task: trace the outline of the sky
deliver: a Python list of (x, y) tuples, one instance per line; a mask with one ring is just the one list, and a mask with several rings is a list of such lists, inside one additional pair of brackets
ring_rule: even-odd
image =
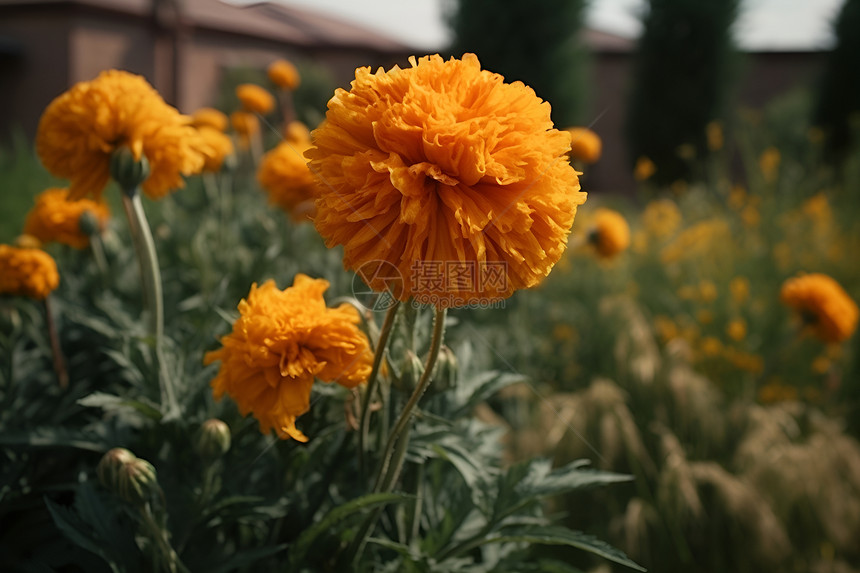
[[(832, 44), (831, 24), (844, 0), (743, 0), (743, 6), (735, 31), (738, 42), (742, 48), (764, 50), (797, 50), (829, 48)], [(444, 15), (453, 0), (279, 0), (285, 3), (333, 13), (341, 17), (380, 31), (413, 47), (428, 51), (444, 49), (449, 39), (449, 33), (444, 22)], [(587, 20), (588, 25), (597, 29), (635, 38), (641, 29), (638, 16), (645, 4), (645, 0), (591, 0)]]

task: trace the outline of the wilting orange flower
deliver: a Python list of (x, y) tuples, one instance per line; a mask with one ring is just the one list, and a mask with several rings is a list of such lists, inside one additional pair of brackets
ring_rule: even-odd
[(0, 294), (7, 294), (27, 297), (38, 300), (44, 300), (59, 284), (59, 275), (55, 261), (49, 254), (37, 248), (25, 247), (16, 247), (0, 243)]
[(826, 342), (840, 342), (850, 337), (856, 328), (860, 312), (857, 305), (834, 279), (824, 274), (813, 273), (788, 279), (783, 284), (781, 292), (782, 302), (797, 311), (805, 322), (820, 339)]
[(570, 158), (574, 160), (579, 160), (592, 165), (600, 159), (602, 148), (602, 142), (599, 136), (593, 131), (587, 128), (581, 127), (574, 127), (566, 129), (571, 135), (571, 150), (569, 153)]
[[(570, 134), (553, 128), (549, 104), (540, 100), (531, 89), (519, 82), (507, 84), (502, 76), (481, 69), (477, 56), (468, 54), (445, 61), (438, 55), (410, 59), (411, 68), (372, 72), (367, 68), (358, 68), (350, 91), (339, 89), (329, 102), (326, 120), (313, 134), (314, 146), (306, 153), (313, 171), (324, 182), (317, 200), (315, 223), (328, 246), (344, 245), (344, 267), (356, 270), (373, 289), (383, 290), (390, 282), (391, 267), (396, 267), (404, 286), (394, 295), (404, 300), (411, 296), (444, 306), (467, 304), (483, 298), (504, 298), (518, 289), (538, 285), (563, 254), (577, 207), (587, 199), (566, 156), (570, 146)], [(425, 280), (441, 266), (445, 280)]]
[(308, 440), (295, 426), (296, 418), (309, 410), (311, 389), (315, 378), (325, 382), (335, 382), (349, 388), (355, 387), (365, 381), (370, 374), (372, 358), (367, 337), (357, 326), (361, 318), (353, 306), (343, 304), (337, 308), (327, 308), (323, 296), (329, 285), (327, 281), (298, 274), (294, 281), (294, 285), (281, 291), (271, 279), (259, 287), (253, 285), (247, 298), (238, 305), (240, 316), (234, 324), (232, 332), (221, 338), (222, 347), (205, 355), (204, 363), (221, 362), (218, 374), (210, 383), (218, 400), (226, 393), (236, 402), (243, 415), (252, 413), (259, 422), (261, 432), (267, 435), (273, 428), (281, 439), (292, 438), (303, 442)]
[(24, 233), (38, 239), (41, 243), (58, 242), (79, 249), (84, 249), (89, 245), (90, 237), (81, 227), (81, 216), (88, 211), (96, 221), (98, 226), (103, 228), (110, 216), (110, 211), (106, 203), (85, 199), (70, 202), (68, 189), (50, 188), (41, 193), (36, 199), (36, 204), (27, 216), (24, 227)]
[(257, 179), (261, 187), (268, 193), (269, 201), (291, 215), (295, 221), (306, 220), (313, 209), (313, 200), (317, 181), (308, 167), (303, 155), (312, 145), (304, 130), (304, 134), (295, 126), (286, 133), (289, 137), (263, 156), (257, 174)]
[(656, 165), (647, 157), (643, 156), (638, 159), (634, 168), (634, 178), (638, 181), (645, 181), (655, 174), (657, 170)]
[(642, 217), (642, 222), (648, 233), (658, 238), (666, 238), (674, 234), (681, 224), (682, 216), (680, 211), (675, 202), (669, 199), (659, 199), (649, 202), (644, 211)]
[(152, 198), (162, 197), (172, 190), (184, 186), (183, 176), (199, 172), (204, 162), (202, 145), (188, 119), (163, 101), (159, 94), (140, 76), (116, 70), (103, 71), (95, 80), (77, 84), (51, 102), (41, 117), (36, 137), (36, 149), (45, 167), (54, 175), (70, 180), (69, 197), (75, 199), (90, 195), (98, 200), (110, 177), (110, 156), (116, 150), (126, 145), (137, 159), (145, 155), (150, 165), (150, 175), (142, 185), (143, 191)]
[(630, 230), (627, 222), (623, 216), (616, 211), (604, 208), (600, 208), (595, 212), (594, 221), (588, 235), (588, 239), (601, 258), (610, 258), (627, 249), (630, 243)]
[(207, 127), (215, 129), (222, 132), (226, 130), (228, 123), (228, 117), (222, 112), (213, 108), (204, 107), (196, 111), (192, 116), (192, 123), (196, 128)]
[(202, 171), (212, 173), (219, 172), (225, 158), (234, 153), (234, 149), (232, 141), (229, 136), (214, 128), (207, 126), (202, 126), (198, 128), (198, 133), (201, 138), (206, 144), (205, 161)]
[(270, 112), (274, 107), (275, 103), (274, 98), (267, 90), (260, 86), (255, 84), (241, 84), (236, 89), (236, 94), (241, 103), (244, 110), (249, 112), (262, 114), (264, 115)]
[(268, 69), (268, 77), (272, 83), (281, 88), (289, 90), (294, 90), (300, 85), (300, 77), (298, 72), (294, 65), (288, 61), (284, 60), (277, 60), (270, 65)]

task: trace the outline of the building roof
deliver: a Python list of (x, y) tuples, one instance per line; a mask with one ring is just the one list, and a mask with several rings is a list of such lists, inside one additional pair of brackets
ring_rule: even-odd
[[(217, 0), (177, 0), (182, 9), (182, 23), (188, 27), (266, 39), (309, 48), (352, 48), (399, 54), (410, 52), (413, 48), (379, 33), (331, 15), (303, 8), (270, 2), (262, 2), (241, 6)], [(43, 9), (51, 7), (76, 6), (148, 18), (154, 13), (156, 2), (169, 9), (171, 2), (154, 0), (0, 0), (0, 10), (7, 8), (36, 8)]]

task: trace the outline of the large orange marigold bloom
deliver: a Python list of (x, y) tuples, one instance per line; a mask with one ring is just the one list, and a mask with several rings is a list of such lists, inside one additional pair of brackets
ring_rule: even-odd
[(258, 183), (268, 193), (269, 201), (292, 215), (294, 220), (304, 220), (313, 210), (313, 199), (317, 181), (308, 167), (303, 155), (311, 146), (306, 129), (303, 133), (300, 127), (290, 126), (287, 131), (287, 139), (263, 156), (257, 174)]
[(370, 374), (372, 358), (367, 337), (358, 327), (361, 318), (353, 306), (344, 304), (337, 308), (327, 308), (323, 296), (329, 285), (327, 281), (298, 274), (292, 286), (282, 291), (270, 280), (259, 287), (254, 283), (247, 298), (239, 303), (240, 318), (234, 323), (232, 332), (221, 338), (222, 347), (205, 355), (205, 364), (221, 361), (220, 370), (211, 383), (215, 397), (219, 399), (226, 393), (236, 402), (244, 416), (251, 412), (259, 422), (261, 432), (267, 435), (273, 428), (281, 439), (292, 438), (303, 442), (308, 439), (295, 426), (296, 418), (309, 410), (311, 389), (315, 378), (325, 382), (335, 382), (349, 388), (355, 387), (365, 381)]
[(601, 208), (595, 211), (593, 223), (588, 235), (589, 242), (593, 245), (600, 258), (611, 258), (627, 249), (630, 243), (630, 229), (626, 220), (619, 212), (609, 209)]
[(262, 114), (264, 115), (270, 112), (274, 109), (275, 101), (273, 96), (264, 88), (255, 84), (241, 84), (236, 89), (236, 94), (242, 105), (243, 109), (249, 112)]
[(24, 233), (38, 239), (41, 243), (58, 242), (79, 249), (83, 249), (89, 246), (90, 238), (81, 228), (81, 217), (88, 211), (95, 219), (100, 227), (104, 227), (110, 217), (110, 212), (107, 204), (101, 201), (97, 202), (86, 198), (75, 201), (69, 200), (69, 190), (62, 188), (50, 188), (41, 193), (36, 199), (35, 207), (27, 215), (24, 227)]
[(277, 60), (270, 65), (267, 71), (270, 81), (277, 86), (283, 89), (294, 90), (300, 85), (300, 77), (298, 71), (292, 63), (286, 60)]
[(502, 76), (481, 69), (477, 56), (468, 53), (461, 59), (444, 60), (438, 55), (410, 59), (411, 68), (372, 72), (367, 68), (358, 68), (350, 91), (339, 89), (329, 102), (326, 120), (313, 134), (314, 147), (306, 153), (312, 170), (321, 180), (315, 223), (328, 246), (344, 245), (344, 266), (356, 270), (373, 289), (382, 290), (390, 284), (391, 266), (396, 267), (404, 284), (394, 295), (403, 300), (411, 296), (440, 304), (467, 304), (483, 298), (500, 298), (539, 283), (563, 254), (577, 207), (585, 201), (576, 172), (569, 164), (570, 134), (553, 128), (549, 104), (539, 99), (532, 89), (519, 82), (507, 84)]
[(823, 274), (813, 273), (789, 279), (783, 284), (781, 291), (782, 302), (797, 311), (816, 335), (825, 342), (840, 342), (850, 337), (856, 329), (860, 312), (856, 303), (833, 278)]
[(55, 261), (49, 254), (37, 248), (20, 248), (0, 243), (0, 294), (7, 294), (27, 297), (38, 300), (44, 300), (59, 284), (59, 275)]
[(36, 136), (36, 149), (45, 167), (56, 176), (70, 180), (70, 198), (75, 199), (90, 195), (98, 200), (110, 177), (110, 156), (117, 149), (127, 145), (137, 159), (145, 155), (150, 165), (150, 175), (142, 185), (143, 191), (152, 198), (160, 198), (174, 189), (184, 187), (183, 175), (198, 173), (204, 162), (201, 143), (188, 119), (166, 103), (144, 78), (124, 71), (110, 70), (102, 73), (94, 80), (77, 84), (51, 102), (41, 117)]

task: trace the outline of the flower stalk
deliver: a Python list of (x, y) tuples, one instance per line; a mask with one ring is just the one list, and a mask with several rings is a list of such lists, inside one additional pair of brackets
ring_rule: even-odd
[(62, 349), (60, 344), (49, 295), (44, 300), (44, 305), (46, 316), (46, 323), (52, 352), (54, 369), (56, 373), (60, 387), (66, 389), (69, 383), (69, 378)]

